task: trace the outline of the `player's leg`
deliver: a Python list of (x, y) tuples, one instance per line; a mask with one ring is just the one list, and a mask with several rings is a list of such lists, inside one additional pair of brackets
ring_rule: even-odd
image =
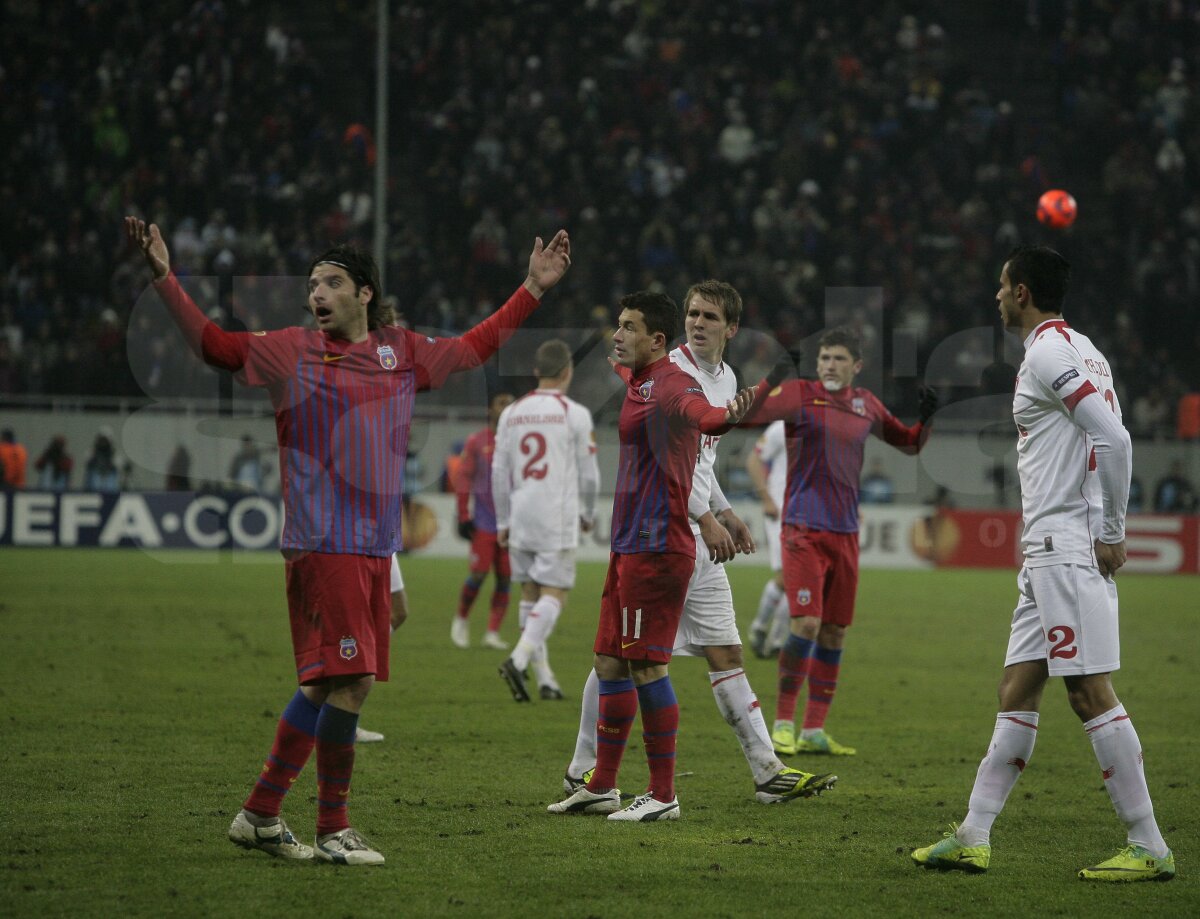
[(482, 642), (484, 646), (498, 650), (507, 650), (508, 644), (501, 638), (499, 630), (508, 609), (511, 590), (511, 566), (508, 550), (495, 543), (495, 534), (490, 534), (493, 543), (492, 560), (494, 572), (494, 585), (489, 607), (489, 615), (487, 628)]
[(457, 647), (466, 649), (469, 645), (468, 617), (485, 578), (492, 565), (492, 552), (495, 547), (493, 533), (493, 540), (489, 542), (486, 532), (477, 528), (473, 533), (469, 549), (468, 564), (468, 574), (461, 588), (457, 612), (452, 623), (451, 635), (452, 641)]
[(787, 637), (790, 633), (790, 610), (783, 581), (782, 571), (777, 571), (775, 581), (779, 587), (779, 596), (774, 610), (772, 623), (767, 635), (766, 646), (766, 657), (776, 658), (786, 642)]
[(808, 672), (808, 696), (801, 733), (796, 743), (796, 752), (838, 755), (854, 755), (857, 750), (839, 743), (825, 732), (824, 725), (837, 688), (846, 633), (853, 619), (858, 576), (858, 544), (856, 534), (814, 533), (814, 542), (828, 563), (822, 606), (822, 619)]
[(579, 727), (574, 751), (564, 777), (564, 790), (570, 793), (588, 780), (597, 760), (597, 721), (599, 713), (599, 678), (594, 668), (590, 669), (581, 694), (581, 707)]
[(568, 591), (562, 587), (549, 585), (540, 581), (536, 584), (537, 598), (528, 614), (520, 638), (511, 655), (514, 664), (523, 669), (527, 666), (533, 656), (551, 634), (563, 609)]
[(791, 622), (790, 632), (778, 658), (778, 691), (772, 738), (776, 751), (788, 755), (795, 752), (794, 720), (798, 697), (809, 670), (821, 620), (824, 598), (823, 586), (827, 566), (824, 558), (815, 548), (806, 529), (788, 524), (783, 527), (783, 572)]
[[(408, 616), (408, 607), (405, 587), (398, 561), (398, 554), (393, 554), (391, 561), (390, 580), (390, 631), (393, 633), (403, 625)], [(359, 725), (356, 729), (355, 744), (382, 742), (385, 738), (383, 733), (367, 729)]]
[(1082, 722), (1092, 746), (1116, 813), (1127, 828), (1126, 846), (1113, 858), (1080, 872), (1081, 879), (1102, 881), (1168, 880), (1175, 875), (1174, 860), (1156, 821), (1144, 769), (1142, 747), (1133, 722), (1113, 690), (1110, 673), (1119, 667), (1117, 596), (1115, 582), (1101, 576), (1096, 568), (1068, 565), (1034, 571), (1034, 586), (1038, 593), (1049, 649), (1050, 674), (1063, 676), (1070, 705)]
[(770, 650), (770, 637), (775, 625), (780, 607), (785, 605), (786, 601), (782, 577), (782, 568), (780, 539), (781, 525), (779, 517), (764, 519), (764, 527), (773, 576), (763, 587), (756, 613), (751, 625), (751, 646), (757, 657), (768, 657)]
[(990, 830), (1031, 757), (1036, 739), (1041, 697), (1047, 678), (1046, 647), (1040, 618), (1027, 572), (1024, 568), (1018, 576), (1019, 597), (1012, 621), (1004, 671), (998, 690), (999, 709), (988, 749), (978, 768), (965, 819), (936, 844), (912, 852), (913, 861), (923, 867), (981, 872), (986, 870), (990, 861)]

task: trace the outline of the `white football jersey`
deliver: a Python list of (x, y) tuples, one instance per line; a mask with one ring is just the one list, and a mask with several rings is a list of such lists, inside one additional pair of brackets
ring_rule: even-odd
[(771, 423), (757, 441), (754, 449), (758, 459), (768, 467), (767, 490), (772, 500), (782, 513), (787, 477), (786, 426), (784, 420), (778, 420)]
[(1093, 544), (1105, 528), (1106, 537), (1123, 538), (1127, 491), (1110, 511), (1114, 519), (1103, 520), (1102, 494), (1093, 439), (1072, 416), (1079, 401), (1093, 393), (1105, 401), (1120, 423), (1121, 409), (1115, 392), (1109, 363), (1088, 338), (1063, 321), (1055, 320), (1040, 324), (1025, 341), (1025, 355), (1017, 380), (1012, 409), (1018, 432), (1018, 468), (1022, 498), (1023, 522), (1022, 547), (1027, 567), (1064, 563), (1095, 565)]
[(592, 520), (599, 483), (592, 415), (584, 406), (555, 390), (535, 390), (505, 408), (498, 422), (492, 468), (493, 495), (499, 529), (509, 529), (509, 543), (512, 548), (534, 551), (554, 551), (578, 546), (581, 517)]
[[(710, 404), (722, 407), (736, 395), (737, 384), (734, 372), (726, 363), (722, 362), (714, 366), (696, 357), (684, 343), (669, 353), (670, 360), (695, 379), (700, 385)], [(706, 510), (717, 510), (711, 506), (714, 489), (716, 451), (720, 436), (700, 434), (699, 439), (697, 460), (689, 502), (689, 512), (694, 517), (702, 516)], [(691, 526), (694, 533), (699, 534), (699, 525), (692, 519)]]

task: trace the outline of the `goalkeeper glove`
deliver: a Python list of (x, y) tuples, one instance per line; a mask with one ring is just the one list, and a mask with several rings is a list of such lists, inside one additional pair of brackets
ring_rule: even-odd
[(468, 541), (472, 540), (475, 530), (475, 525), (470, 519), (459, 521), (458, 526), (458, 535), (463, 539)]

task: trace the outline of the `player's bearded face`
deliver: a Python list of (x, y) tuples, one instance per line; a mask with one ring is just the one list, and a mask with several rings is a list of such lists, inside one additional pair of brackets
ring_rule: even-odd
[(831, 392), (835, 392), (850, 386), (856, 376), (862, 370), (862, 361), (854, 359), (850, 352), (845, 346), (838, 345), (829, 347), (822, 347), (818, 353), (817, 363), (818, 375), (825, 389)]
[(371, 287), (356, 285), (345, 269), (323, 262), (315, 267), (309, 279), (308, 306), (315, 318), (319, 329), (336, 337), (350, 337), (360, 325), (365, 332), (366, 325), (366, 305), (371, 295)]

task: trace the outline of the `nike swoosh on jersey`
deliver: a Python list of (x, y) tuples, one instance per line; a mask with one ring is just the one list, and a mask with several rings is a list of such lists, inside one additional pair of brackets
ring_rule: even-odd
[(323, 357), (324, 362), (335, 362), (341, 360), (345, 358), (350, 355), (342, 354), (338, 355), (334, 354), (330, 354), (326, 353)]
[(622, 649), (626, 649), (638, 643), (638, 640), (628, 643), (622, 642), (621, 647)]

